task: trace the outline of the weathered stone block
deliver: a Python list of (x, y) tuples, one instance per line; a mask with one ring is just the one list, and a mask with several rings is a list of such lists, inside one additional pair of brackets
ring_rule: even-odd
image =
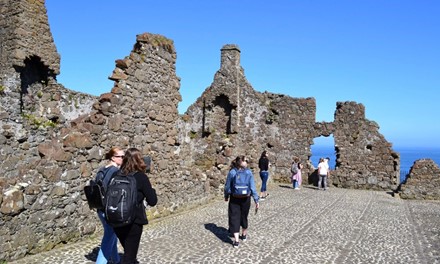
[(90, 135), (91, 134), (86, 133), (82, 133), (72, 132), (64, 138), (63, 142), (63, 146), (65, 147), (84, 148), (88, 149), (92, 148), (95, 144), (93, 140)]
[(23, 192), (19, 186), (13, 186), (13, 187), (9, 189), (4, 193), (3, 194), (3, 198), (1, 204), (0, 211), (2, 214), (11, 215), (15, 215), (20, 213), (24, 208), (24, 199)]

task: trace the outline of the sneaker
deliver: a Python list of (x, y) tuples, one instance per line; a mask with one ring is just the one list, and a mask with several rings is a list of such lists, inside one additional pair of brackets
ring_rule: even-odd
[(247, 236), (245, 235), (241, 235), (240, 238), (244, 243), (247, 239)]
[(258, 200), (263, 201), (267, 198), (263, 196), (264, 197), (260, 197), (260, 199)]
[(233, 241), (233, 246), (234, 248), (238, 248), (239, 246), (239, 242), (235, 241), (234, 243)]

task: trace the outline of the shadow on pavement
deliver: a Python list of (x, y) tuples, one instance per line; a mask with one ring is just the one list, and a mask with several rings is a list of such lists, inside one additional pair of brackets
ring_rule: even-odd
[(99, 252), (100, 247), (99, 246), (94, 248), (93, 248), (91, 252), (90, 252), (84, 256), (86, 259), (91, 261), (96, 262), (97, 257)]
[(231, 244), (232, 242), (230, 238), (229, 237), (229, 233), (227, 229), (223, 227), (220, 227), (213, 223), (208, 223), (204, 225), (206, 229), (210, 231), (215, 235), (222, 241), (225, 243)]

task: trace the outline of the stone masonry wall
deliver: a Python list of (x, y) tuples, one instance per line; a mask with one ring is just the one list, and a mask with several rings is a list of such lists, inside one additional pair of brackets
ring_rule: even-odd
[[(177, 105), (181, 98), (178, 91), (180, 84), (175, 72), (175, 61), (176, 55), (172, 41), (158, 35), (142, 34), (137, 36), (137, 40), (133, 50), (126, 58), (116, 61), (116, 67), (110, 78), (116, 82), (111, 92), (100, 96), (87, 113), (67, 122), (46, 126), (24, 125), (18, 123), (9, 130), (3, 129), (2, 164), (0, 207), (1, 219), (0, 233), (3, 238), (0, 243), (1, 254), (0, 259), (14, 259), (27, 254), (49, 249), (60, 243), (77, 240), (84, 236), (94, 233), (99, 225), (95, 214), (88, 209), (82, 190), (88, 179), (93, 177), (101, 163), (103, 153), (113, 146), (140, 148), (143, 153), (152, 155), (155, 171), (151, 176), (151, 181), (158, 193), (160, 200), (159, 205), (149, 211), (150, 217), (167, 214), (180, 207), (202, 202), (209, 198), (195, 173), (179, 165), (180, 160), (176, 154), (177, 138), (176, 122), (178, 118)], [(30, 135), (17, 138), (16, 134), (7, 132), (15, 127), (27, 127)], [(62, 107), (55, 108), (50, 111), (61, 113)], [(47, 98), (46, 94), (43, 90), (41, 98)], [(52, 79), (47, 85), (52, 88)], [(7, 97), (10, 93), (6, 92), (3, 96)], [(185, 193), (180, 190), (191, 190)]]
[(152, 156), (154, 170), (149, 177), (160, 198), (158, 205), (148, 210), (149, 217), (159, 217), (194, 206), (221, 195), (230, 162), (238, 155), (247, 155), (251, 161), (250, 166), (259, 182), (257, 164), (262, 150), (268, 150), (271, 163), (271, 181), (288, 182), (290, 166), (293, 156), (298, 156), (305, 164), (304, 175), (313, 184), (312, 175), (316, 172), (309, 160), (314, 137), (333, 135), (335, 140), (336, 170), (332, 172), (331, 182), (338, 187), (384, 190), (396, 189), (399, 172), (399, 154), (392, 151), (391, 146), (378, 131), (379, 125), (366, 119), (364, 105), (353, 102), (337, 102), (334, 122), (315, 122), (316, 103), (314, 98), (296, 98), (268, 92), (261, 93), (254, 90), (246, 78), (240, 63), (240, 48), (231, 43), (221, 48), (220, 69), (216, 72), (212, 83), (182, 117), (178, 115), (177, 106), (182, 97), (179, 92), (180, 81), (176, 74), (176, 54), (173, 42), (163, 36), (146, 33), (137, 36), (133, 49), (127, 57), (115, 61), (116, 67), (109, 78), (115, 82), (111, 91), (97, 97), (72, 91), (57, 83), (56, 76), (59, 72), (59, 57), (52, 39), (43, 0), (0, 0), (0, 38), (1, 42), (0, 71), (0, 261), (19, 258), (26, 255), (50, 249), (60, 244), (82, 239), (100, 230), (100, 224), (94, 212), (89, 210), (82, 189), (103, 164), (102, 155), (111, 147), (138, 147), (144, 154)]
[(405, 184), (401, 184), (399, 192), (401, 198), (406, 199), (415, 199), (440, 200), (440, 170), (439, 165), (430, 159), (421, 159), (416, 161), (415, 161), (410, 171)]
[(400, 172), (400, 155), (392, 150), (391, 146), (378, 131), (379, 127), (374, 121), (370, 121), (365, 118), (365, 109), (363, 105), (352, 102), (338, 102), (335, 114), (334, 129), (334, 135), (336, 154), (336, 169), (331, 178), (332, 183), (337, 186), (347, 188), (372, 189), (379, 190), (396, 189)]
[(262, 151), (268, 150), (271, 162), (272, 180), (287, 181), (293, 154), (305, 161), (311, 156), (310, 149), (313, 139), (316, 106), (314, 98), (300, 99), (266, 92), (262, 93), (256, 92), (247, 81), (240, 65), (240, 51), (238, 46), (229, 44), (224, 46), (221, 51), (221, 64), (220, 69), (215, 75), (213, 83), (206, 90), (186, 112), (180, 134), (184, 137), (182, 141), (189, 144), (188, 157), (192, 156), (196, 165), (204, 167), (209, 170), (214, 169), (210, 176), (216, 188), (222, 189), (227, 172), (231, 161), (238, 155), (247, 155), (250, 159), (250, 167), (257, 173), (258, 167), (258, 160)]
[(39, 57), (44, 65), (49, 68), (50, 76), (58, 75), (60, 71), (60, 57), (57, 52), (50, 29), (48, 24), (47, 13), (44, 0), (29, 0), (25, 1), (21, 0), (17, 1), (4, 0), (0, 0), (1, 19), (0, 50), (0, 63), (8, 67), (2, 67), (0, 73), (4, 78), (4, 74), (12, 74), (14, 67), (25, 67), (25, 59), (35, 56)]

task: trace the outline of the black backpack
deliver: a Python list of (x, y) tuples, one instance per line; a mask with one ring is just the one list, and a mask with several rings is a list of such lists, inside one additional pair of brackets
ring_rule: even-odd
[(103, 170), (99, 170), (94, 180), (90, 180), (89, 185), (85, 186), (84, 188), (84, 192), (86, 196), (88, 204), (90, 209), (95, 209), (102, 210), (104, 207), (104, 203), (105, 187), (106, 189), (105, 183), (105, 179), (110, 176), (107, 175), (110, 170), (111, 167), (110, 167)]
[(137, 197), (137, 189), (136, 180), (133, 175), (135, 173), (131, 173), (128, 175), (123, 175), (121, 171), (117, 171), (111, 179), (105, 194), (104, 209), (105, 214), (107, 223), (113, 227), (119, 227), (131, 224), (133, 222), (136, 215), (136, 211), (138, 206)]

